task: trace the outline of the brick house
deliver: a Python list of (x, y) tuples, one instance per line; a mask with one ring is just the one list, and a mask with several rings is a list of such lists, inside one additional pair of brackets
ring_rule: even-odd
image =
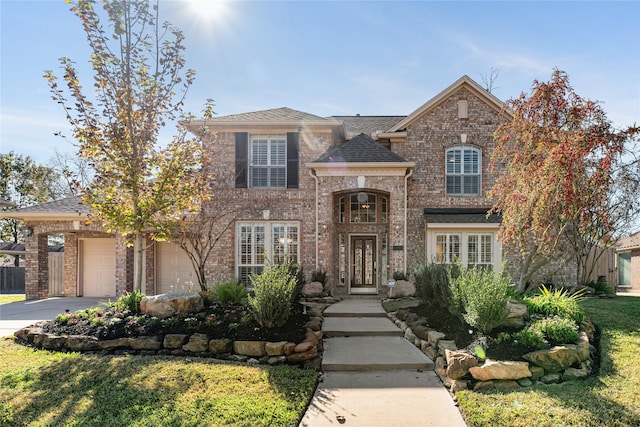
[[(247, 282), (250, 273), (259, 272), (267, 260), (292, 259), (302, 264), (308, 279), (313, 270), (326, 271), (332, 294), (342, 296), (357, 294), (386, 295), (386, 282), (396, 272), (410, 274), (417, 265), (433, 261), (449, 263), (458, 257), (463, 264), (484, 264), (498, 271), (506, 257), (497, 237), (500, 217), (485, 215), (492, 202), (485, 197), (497, 177), (488, 169), (495, 128), (511, 119), (502, 102), (465, 75), (407, 116), (343, 116), (321, 117), (287, 108), (281, 108), (226, 116), (188, 124), (193, 133), (206, 123), (211, 135), (204, 145), (213, 157), (215, 188), (211, 203), (217, 208), (236, 212), (238, 219), (223, 236), (206, 266), (209, 284), (238, 279)], [(26, 244), (27, 271), (26, 284), (28, 298), (47, 297), (47, 264), (44, 250), (49, 232), (65, 234), (65, 295), (115, 296), (127, 291), (133, 279), (132, 249), (124, 247), (122, 237), (108, 234), (95, 222), (85, 223), (88, 210), (75, 198), (17, 210), (11, 216), (24, 219), (32, 233)], [(152, 294), (187, 288), (197, 282), (186, 256), (173, 243), (150, 243), (146, 252), (145, 293)], [(571, 281), (571, 272), (554, 272), (556, 283)], [(515, 269), (518, 265), (507, 258), (507, 268)]]
[(636, 292), (640, 292), (640, 231), (629, 236), (619, 239), (615, 247), (617, 258), (618, 282), (618, 291)]

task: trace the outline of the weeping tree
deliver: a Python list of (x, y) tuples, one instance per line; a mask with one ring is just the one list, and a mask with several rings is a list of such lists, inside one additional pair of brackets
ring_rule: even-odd
[(625, 147), (637, 137), (640, 129), (634, 125), (620, 130), (614, 128), (599, 103), (583, 98), (575, 93), (565, 72), (555, 69), (549, 82), (535, 81), (530, 94), (521, 94), (519, 98), (506, 101), (513, 113), (512, 121), (498, 127), (494, 135), (497, 145), (491, 157), (491, 165), (504, 171), (497, 179), (489, 195), (495, 202), (492, 211), (502, 213), (503, 220), (499, 234), (505, 244), (514, 244), (519, 250), (522, 263), (517, 288), (522, 291), (538, 269), (552, 259), (582, 257), (581, 247), (587, 240), (605, 244), (612, 241), (616, 225), (614, 215), (618, 205), (612, 202), (617, 166), (623, 163)]
[(101, 11), (93, 0), (70, 1), (71, 11), (80, 19), (92, 53), (89, 60), (93, 73), (92, 91), (82, 86), (76, 64), (69, 58), (61, 58), (62, 79), (56, 77), (52, 70), (45, 73), (54, 101), (62, 105), (72, 129), (79, 157), (86, 159), (94, 172), (94, 178), (82, 193), (83, 201), (91, 207), (93, 215), (101, 220), (107, 231), (121, 233), (134, 248), (136, 262), (134, 290), (140, 291), (142, 282), (144, 240), (147, 232), (163, 228), (165, 222), (178, 220), (186, 212), (195, 211), (206, 197), (208, 180), (200, 137), (188, 138), (186, 128), (178, 122), (175, 136), (164, 144), (159, 143), (159, 132), (168, 123), (184, 117), (183, 104), (187, 91), (196, 76), (193, 70), (185, 70), (183, 33), (169, 23), (159, 23), (159, 2), (115, 0), (100, 0)]

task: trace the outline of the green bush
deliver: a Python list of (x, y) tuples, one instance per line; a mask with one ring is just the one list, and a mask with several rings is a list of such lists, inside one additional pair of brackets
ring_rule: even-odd
[(540, 330), (531, 327), (527, 327), (520, 331), (511, 334), (511, 338), (515, 343), (523, 346), (528, 348), (532, 350), (538, 350), (548, 348), (548, 342), (545, 340), (544, 335)]
[(323, 284), (323, 287), (326, 283), (327, 279), (327, 274), (325, 271), (321, 270), (313, 270), (311, 274), (311, 282), (319, 282)]
[(597, 295), (613, 295), (614, 291), (612, 287), (608, 286), (606, 282), (598, 281), (592, 281), (588, 283), (585, 285), (594, 289), (594, 294)]
[(117, 311), (123, 311), (128, 310), (135, 314), (140, 313), (140, 303), (142, 299), (145, 295), (140, 292), (136, 291), (124, 294), (117, 299), (115, 303), (109, 304)]
[(416, 296), (428, 304), (434, 303), (439, 306), (448, 308), (451, 300), (451, 294), (449, 280), (450, 275), (449, 267), (443, 264), (437, 264), (433, 263), (426, 266), (419, 265), (415, 268), (415, 276)]
[(392, 276), (394, 280), (398, 281), (402, 280), (404, 281), (408, 280), (408, 279), (405, 273), (400, 271), (395, 271)]
[(546, 317), (532, 322), (529, 328), (539, 331), (549, 342), (562, 343), (568, 343), (575, 342), (578, 338), (578, 325), (570, 319), (558, 316), (554, 316), (552, 317)]
[(496, 275), (491, 271), (478, 267), (465, 268), (461, 267), (459, 276), (450, 278), (452, 300), (450, 308), (472, 327), (486, 334), (504, 322), (508, 314), (507, 301), (511, 293), (511, 286), (507, 276), (502, 273)]
[(298, 274), (299, 270), (296, 265), (295, 267), (290, 264), (272, 265), (266, 265), (260, 275), (251, 275), (250, 278), (254, 288), (254, 296), (249, 296), (248, 301), (256, 320), (261, 326), (270, 328), (284, 325), (290, 314), (292, 306), (292, 301), (298, 287)]
[(243, 283), (239, 283), (231, 281), (219, 284), (213, 289), (215, 296), (221, 303), (226, 304), (246, 304), (248, 295), (247, 291)]
[(542, 285), (539, 291), (538, 295), (523, 297), (523, 302), (528, 308), (530, 315), (538, 314), (545, 317), (561, 316), (572, 320), (579, 324), (584, 320), (585, 316), (584, 311), (579, 303), (584, 297), (584, 290), (572, 293), (565, 289), (558, 289), (553, 291)]

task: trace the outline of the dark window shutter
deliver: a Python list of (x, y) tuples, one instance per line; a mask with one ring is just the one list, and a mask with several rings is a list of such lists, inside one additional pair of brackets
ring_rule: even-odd
[(287, 132), (287, 188), (298, 188), (299, 162), (299, 132)]
[(244, 132), (235, 132), (235, 188), (248, 188), (248, 133)]

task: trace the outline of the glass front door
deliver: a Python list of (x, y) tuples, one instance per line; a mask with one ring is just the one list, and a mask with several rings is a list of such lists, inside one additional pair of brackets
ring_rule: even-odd
[(350, 240), (351, 255), (350, 259), (351, 263), (351, 275), (350, 279), (351, 287), (351, 293), (377, 293), (376, 255), (377, 257), (376, 244), (376, 236), (352, 236)]

